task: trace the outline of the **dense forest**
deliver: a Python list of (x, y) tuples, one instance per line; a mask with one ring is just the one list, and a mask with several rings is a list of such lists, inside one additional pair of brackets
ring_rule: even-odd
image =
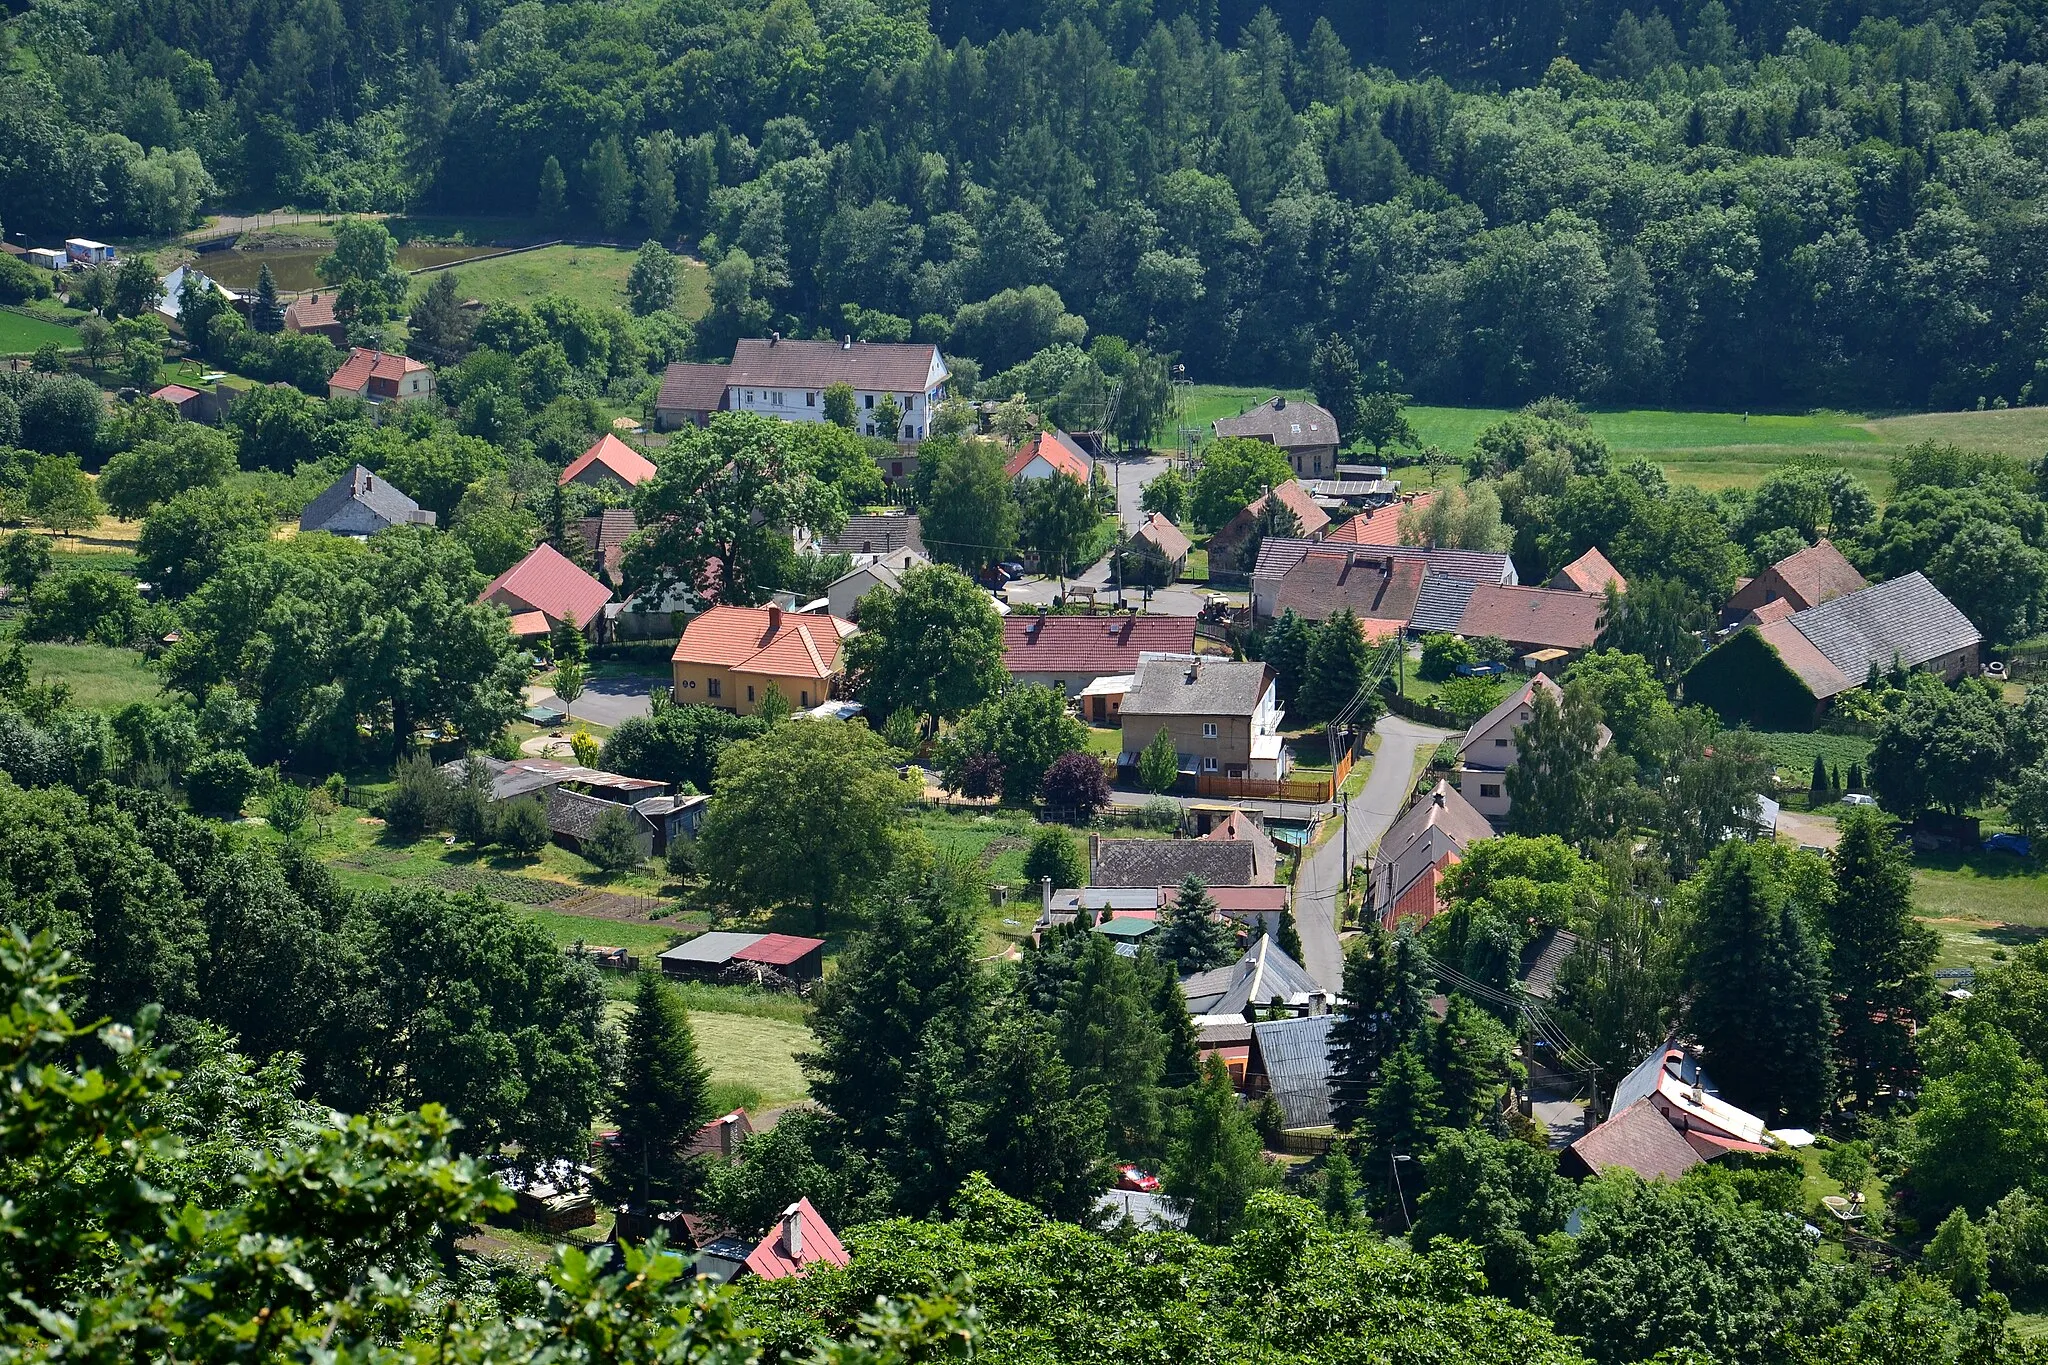
[(1176, 354), (1192, 379), (1300, 381), (1320, 340), (1343, 333), (1379, 379), (1435, 401), (1513, 403), (1549, 393), (1607, 403), (1947, 406), (2030, 401), (2048, 313), (2040, 212), (2048, 153), (2043, 16), (2024, 0), (1940, 7), (1915, 3), (1539, 3), (1254, 7), (1204, 0), (919, 5), (915, 0), (693, 0), (632, 4), (283, 0), (36, 0), (0, 38), (0, 213), (10, 234), (162, 235), (215, 203), (521, 215), (573, 235), (692, 240), (713, 268), (713, 311), (697, 338), (708, 355), (743, 331), (945, 339), (978, 304), (1041, 285), (1089, 329)]

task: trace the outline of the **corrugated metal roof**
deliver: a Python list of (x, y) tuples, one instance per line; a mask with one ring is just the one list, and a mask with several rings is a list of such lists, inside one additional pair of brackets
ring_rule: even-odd
[(659, 955), (660, 960), (682, 962), (721, 963), (731, 960), (742, 950), (751, 947), (768, 935), (757, 933), (744, 933), (728, 931), (710, 931), (669, 949)]
[(1242, 1014), (1248, 1005), (1266, 1006), (1277, 996), (1286, 1006), (1303, 1004), (1311, 993), (1322, 989), (1303, 967), (1282, 950), (1271, 936), (1260, 936), (1235, 964), (1186, 978), (1181, 984), (1192, 1016)]
[(733, 959), (778, 966), (789, 966), (825, 945), (823, 939), (770, 933), (758, 937), (754, 942), (732, 952)]
[(1253, 1024), (1253, 1046), (1263, 1066), (1273, 1096), (1281, 1106), (1288, 1129), (1314, 1127), (1330, 1124), (1330, 1038), (1334, 1017), (1328, 1014)]

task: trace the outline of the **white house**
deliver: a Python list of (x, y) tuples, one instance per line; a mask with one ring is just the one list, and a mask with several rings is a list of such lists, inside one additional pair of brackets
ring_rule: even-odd
[[(1469, 729), (1460, 744), (1459, 791), (1470, 805), (1496, 825), (1504, 821), (1511, 803), (1506, 791), (1505, 774), (1519, 759), (1518, 731), (1533, 718), (1537, 690), (1546, 691), (1562, 706), (1562, 688), (1548, 676), (1536, 673)], [(1612, 736), (1604, 725), (1600, 729), (1599, 747), (1604, 748)]]
[(26, 255), (29, 264), (56, 272), (65, 269), (67, 258), (63, 251), (50, 248), (29, 248)]
[[(824, 389), (840, 382), (853, 388), (857, 431), (910, 443), (925, 438), (932, 407), (944, 397), (949, 368), (934, 344), (802, 341), (774, 337), (740, 339), (727, 375), (726, 408), (793, 421), (824, 421)], [(877, 431), (873, 423), (877, 408), (884, 398), (893, 398), (901, 419), (897, 431)]]
[(115, 247), (84, 238), (72, 238), (64, 242), (68, 260), (87, 265), (108, 264), (117, 261), (117, 252)]

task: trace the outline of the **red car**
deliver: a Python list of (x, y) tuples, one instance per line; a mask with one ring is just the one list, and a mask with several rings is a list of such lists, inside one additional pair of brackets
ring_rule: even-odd
[(1157, 1193), (1160, 1188), (1160, 1182), (1158, 1178), (1145, 1172), (1135, 1165), (1127, 1165), (1120, 1168), (1116, 1187), (1120, 1189), (1149, 1193)]

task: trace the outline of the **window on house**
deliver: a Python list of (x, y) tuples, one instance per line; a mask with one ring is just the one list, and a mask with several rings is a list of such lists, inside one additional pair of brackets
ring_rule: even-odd
[(1207, 772), (1214, 772), (1218, 770), (1218, 760), (1213, 756), (1205, 756), (1203, 760), (1203, 769)]
[(1481, 784), (1479, 789), (1482, 799), (1491, 798), (1496, 799), (1500, 797), (1502, 793), (1501, 784)]
[(748, 404), (752, 404), (754, 400), (754, 392), (748, 389), (745, 393), (745, 402)]
[(1509, 742), (1507, 738), (1503, 737), (1496, 737), (1493, 742), (1495, 746), (1503, 748), (1507, 747)]
[(816, 391), (807, 391), (805, 396), (806, 406), (812, 408), (817, 407), (817, 395)]
[(1216, 738), (1218, 733), (1218, 728), (1216, 723), (1212, 722), (1203, 723), (1202, 732), (1204, 738)]
[(772, 391), (769, 396), (770, 402), (776, 406), (782, 406), (784, 401), (784, 396), (782, 391)]
[(753, 685), (747, 686), (747, 700), (752, 704), (755, 700), (755, 689)]
[(890, 473), (892, 477), (901, 477), (903, 473), (903, 463), (900, 461), (891, 461)]
[(720, 680), (713, 679), (707, 682), (707, 694), (709, 697), (716, 698), (720, 697), (722, 693), (722, 685)]
[(805, 708), (810, 706), (807, 689), (800, 692), (800, 705)]
[(906, 411), (915, 411), (917, 400), (917, 395), (908, 395), (906, 398)]
[(875, 398), (873, 394), (863, 394), (864, 401), (863, 406), (866, 409), (872, 409), (875, 405)]
[(902, 438), (906, 440), (913, 439), (913, 427), (907, 424), (902, 427)]

